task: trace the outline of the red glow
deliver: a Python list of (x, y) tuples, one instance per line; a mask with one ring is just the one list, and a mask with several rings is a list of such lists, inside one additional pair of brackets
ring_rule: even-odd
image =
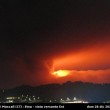
[(110, 44), (109, 46), (107, 45), (105, 46), (95, 47), (79, 51), (80, 52), (73, 53), (75, 52), (68, 53), (68, 55), (66, 56), (59, 57), (55, 59), (54, 64), (55, 69), (60, 69), (60, 68), (64, 69), (75, 70), (92, 70), (96, 69), (100, 70), (101, 69), (107, 69), (105, 68), (106, 66), (106, 65), (110, 64), (110, 57), (109, 59), (110, 54), (109, 50), (110, 48)]
[(110, 65), (110, 57), (109, 59), (110, 53), (109, 51), (110, 45), (102, 45), (98, 46), (98, 45), (92, 48), (84, 49), (83, 49), (78, 52), (75, 53), (73, 52), (68, 53), (68, 55), (62, 55), (62, 57), (58, 57), (55, 59), (54, 60), (54, 69), (55, 69), (54, 75), (59, 76), (63, 76), (63, 71), (60, 75), (60, 71), (55, 71), (55, 70), (59, 70), (62, 69), (68, 71), (68, 74), (66, 75), (65, 76), (64, 74), (65, 78), (59, 80), (58, 82), (63, 82), (68, 80), (75, 81), (85, 81), (90, 82), (103, 83), (110, 82), (108, 79), (109, 76), (110, 78), (110, 72), (109, 67), (105, 66), (108, 65)]

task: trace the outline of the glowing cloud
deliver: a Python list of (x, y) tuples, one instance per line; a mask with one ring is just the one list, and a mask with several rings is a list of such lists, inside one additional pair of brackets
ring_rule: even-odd
[(110, 53), (109, 51), (110, 45), (101, 45), (97, 46), (97, 45), (92, 48), (85, 49), (75, 53), (74, 52), (68, 53), (68, 55), (67, 56), (63, 56), (55, 59), (54, 64), (55, 69), (60, 69), (60, 68), (68, 70), (97, 70), (108, 69), (110, 68), (109, 64), (110, 66), (110, 57), (109, 59)]

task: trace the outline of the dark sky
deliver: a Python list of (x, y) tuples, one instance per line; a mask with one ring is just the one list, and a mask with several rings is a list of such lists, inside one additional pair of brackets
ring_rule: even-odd
[[(67, 62), (72, 59), (72, 64), (70, 61), (67, 65), (61, 66), (64, 61), (60, 60), (56, 61), (57, 69), (64, 68), (62, 69), (81, 70), (109, 70), (110, 68), (110, 60), (109, 56), (110, 54), (109, 50), (110, 46), (110, 1), (108, 0), (32, 0), (28, 1), (20, 0), (1, 0), (0, 3), (0, 88), (12, 87), (23, 84), (36, 85), (49, 83), (56, 82), (56, 79), (51, 76), (50, 71), (53, 67), (55, 59), (64, 57), (69, 55), (74, 57), (79, 51), (78, 58), (85, 59), (84, 61), (80, 60), (79, 62), (74, 64), (75, 60), (70, 58)], [(107, 82), (109, 77), (110, 70), (104, 80), (104, 82)], [(66, 79), (58, 79), (58, 82), (66, 81)], [(94, 55), (90, 57), (81, 57), (90, 55)], [(90, 80), (93, 82), (95, 80)], [(60, 61), (61, 63), (57, 63)], [(85, 66), (81, 65), (85, 64)], [(72, 76), (70, 79), (72, 80)]]

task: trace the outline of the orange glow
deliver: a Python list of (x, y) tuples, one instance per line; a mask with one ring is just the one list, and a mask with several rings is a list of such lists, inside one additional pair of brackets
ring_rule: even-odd
[(57, 76), (58, 77), (64, 77), (69, 75), (70, 71), (66, 70), (59, 70), (54, 72), (53, 71), (53, 75)]
[(78, 52), (72, 52), (67, 54), (69, 55), (64, 56), (63, 54), (62, 57), (58, 57), (55, 59), (54, 60), (54, 68), (56, 69), (60, 69), (60, 68), (68, 70), (89, 70), (100, 69), (98, 70), (103, 69), (109, 69), (104, 67), (106, 67), (106, 65), (110, 65), (110, 57), (109, 59), (110, 54), (109, 49), (110, 49), (110, 45), (100, 45), (102, 46), (97, 46), (92, 48), (81, 50)]
[[(110, 44), (105, 44), (107, 45), (96, 45), (93, 47), (84, 49), (74, 52), (69, 52), (66, 54), (61, 54), (60, 56), (56, 56), (54, 59), (50, 74), (54, 76), (50, 78), (54, 82), (62, 83), (68, 81), (68, 80), (73, 81), (82, 81), (87, 82), (104, 83), (108, 83), (110, 82), (109, 77), (110, 79), (110, 50)], [(60, 70), (61, 69), (63, 70)], [(58, 71), (55, 71), (56, 70)]]

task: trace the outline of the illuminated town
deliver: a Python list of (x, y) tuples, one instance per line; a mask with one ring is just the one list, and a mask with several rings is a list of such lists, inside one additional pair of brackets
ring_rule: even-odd
[(79, 99), (78, 100), (75, 96), (73, 99), (71, 99), (68, 97), (65, 99), (53, 100), (49, 99), (51, 100), (45, 99), (43, 99), (39, 97), (32, 96), (26, 95), (27, 96), (22, 95), (22, 96), (17, 97), (9, 96), (11, 97), (6, 97), (3, 102), (2, 100), (0, 103), (87, 103), (89, 102)]

